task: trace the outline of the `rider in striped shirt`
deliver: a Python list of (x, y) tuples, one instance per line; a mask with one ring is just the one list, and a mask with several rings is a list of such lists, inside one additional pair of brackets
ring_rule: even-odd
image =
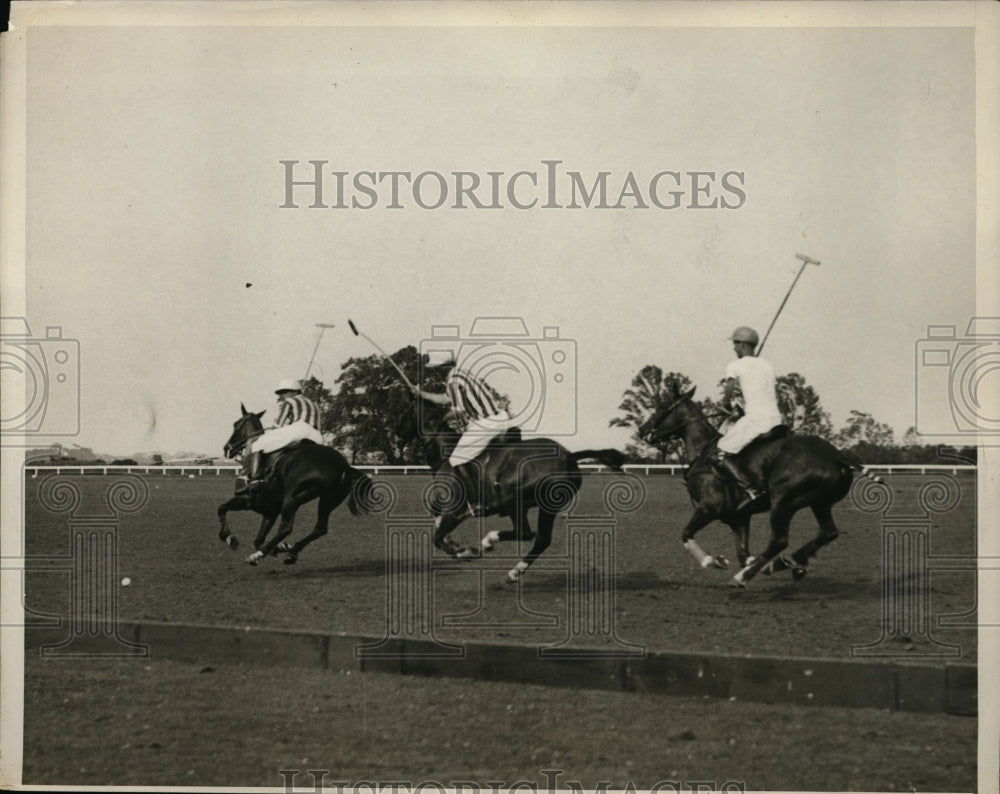
[(265, 474), (264, 460), (267, 454), (277, 451), (294, 442), (307, 439), (322, 444), (320, 428), (321, 417), (320, 410), (315, 402), (302, 394), (299, 382), (292, 379), (283, 379), (275, 391), (278, 398), (279, 413), (274, 427), (267, 430), (251, 443), (249, 456), (246, 463), (247, 485), (251, 491), (259, 486)]
[[(444, 366), (451, 367), (446, 378), (446, 392), (442, 394), (424, 391), (414, 385), (413, 390), (414, 395), (434, 403), (451, 407), (450, 416), (458, 419), (463, 429), (462, 435), (449, 457), (449, 463), (460, 477), (464, 478), (474, 494), (478, 492), (479, 475), (476, 469), (469, 465), (485, 450), (492, 440), (512, 427), (514, 423), (495, 392), (490, 386), (470, 372), (455, 365), (455, 357), (453, 351), (435, 351), (425, 355), (424, 362), (427, 367)], [(481, 512), (474, 507), (470, 506), (474, 513)]]

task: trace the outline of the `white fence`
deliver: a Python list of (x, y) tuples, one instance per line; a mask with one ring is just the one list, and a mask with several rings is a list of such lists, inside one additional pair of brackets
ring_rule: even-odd
[[(41, 473), (70, 474), (145, 474), (202, 476), (227, 474), (240, 475), (243, 469), (238, 465), (137, 465), (120, 466), (100, 464), (94, 465), (53, 464), (49, 465), (26, 465), (25, 470), (33, 479)], [(926, 474), (930, 472), (948, 472), (955, 475), (961, 472), (975, 472), (977, 467), (970, 464), (873, 464), (866, 467), (872, 471), (880, 473), (915, 472)], [(627, 472), (646, 475), (659, 474), (675, 475), (684, 473), (685, 466), (678, 464), (625, 464), (622, 468)], [(359, 465), (355, 468), (376, 474), (408, 474), (430, 471), (427, 465)], [(601, 471), (607, 468), (598, 464), (580, 464), (580, 468), (587, 471)]]

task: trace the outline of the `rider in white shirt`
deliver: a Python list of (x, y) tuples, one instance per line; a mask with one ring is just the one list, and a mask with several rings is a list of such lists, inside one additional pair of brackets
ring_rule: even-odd
[(771, 365), (754, 354), (759, 340), (756, 331), (748, 327), (736, 328), (731, 338), (737, 358), (728, 364), (725, 373), (725, 388), (722, 404), (725, 409), (731, 411), (737, 386), (742, 394), (744, 403), (744, 415), (733, 424), (718, 444), (720, 462), (745, 492), (745, 496), (738, 506), (741, 511), (762, 497), (752, 486), (746, 474), (739, 465), (734, 456), (760, 435), (783, 423), (777, 400), (775, 373)]

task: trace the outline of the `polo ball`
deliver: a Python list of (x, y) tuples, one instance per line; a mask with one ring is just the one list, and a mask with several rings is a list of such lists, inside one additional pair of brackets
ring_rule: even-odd
[(128, 587), (131, 583), (131, 579), (128, 577), (124, 577), (121, 582), (122, 587)]

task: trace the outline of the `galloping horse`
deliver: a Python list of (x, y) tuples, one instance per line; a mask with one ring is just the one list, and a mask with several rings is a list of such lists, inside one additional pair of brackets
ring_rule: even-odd
[[(535, 539), (530, 551), (505, 575), (508, 582), (516, 582), (527, 569), (550, 545), (556, 515), (570, 506), (581, 485), (582, 477), (578, 464), (580, 460), (593, 459), (618, 471), (625, 458), (620, 451), (611, 449), (570, 452), (554, 440), (543, 438), (494, 440), (480, 459), (481, 487), (492, 495), (492, 503), (484, 515), (510, 516), (513, 530), (487, 532), (478, 547), (460, 547), (449, 534), (471, 514), (464, 490), (447, 459), (460, 438), (459, 434), (444, 427), (428, 428), (423, 426), (419, 403), (413, 398), (410, 410), (403, 415), (395, 431), (402, 440), (419, 439), (440, 491), (430, 505), (435, 523), (434, 545), (459, 559), (466, 559), (491, 550), (497, 541)], [(527, 513), (533, 507), (538, 507), (537, 535), (532, 532)]]
[[(877, 481), (852, 454), (837, 449), (821, 438), (814, 436), (769, 435), (755, 441), (740, 453), (742, 466), (756, 486), (765, 490), (767, 498), (754, 508), (737, 511), (739, 496), (733, 482), (720, 476), (713, 463), (720, 435), (709, 423), (700, 407), (691, 400), (695, 390), (691, 389), (661, 406), (639, 429), (639, 437), (652, 445), (673, 438), (682, 439), (690, 465), (684, 477), (695, 511), (681, 533), (684, 545), (704, 567), (724, 568), (729, 564), (723, 556), (711, 557), (694, 540), (695, 533), (716, 519), (734, 530), (741, 569), (733, 578), (732, 584), (742, 587), (763, 568), (765, 573), (790, 568), (796, 581), (806, 576), (809, 561), (819, 549), (837, 538), (838, 530), (833, 520), (831, 508), (850, 491), (854, 469)], [(789, 560), (780, 554), (788, 545), (789, 526), (794, 513), (810, 506), (821, 528), (817, 537), (794, 552)], [(771, 541), (759, 557), (750, 557), (748, 548), (750, 515), (770, 510)]]
[[(308, 544), (327, 533), (330, 513), (346, 498), (352, 515), (368, 513), (373, 482), (368, 475), (353, 468), (338, 450), (303, 440), (299, 445), (280, 454), (274, 464), (272, 475), (259, 492), (254, 494), (237, 494), (219, 507), (217, 511), (221, 525), (218, 537), (232, 549), (238, 548), (238, 540), (228, 529), (226, 514), (230, 511), (252, 510), (262, 515), (261, 525), (254, 541), (255, 552), (246, 559), (247, 564), (255, 565), (271, 553), (286, 552), (285, 564), (295, 564), (299, 554)], [(264, 432), (260, 419), (264, 412), (250, 413), (241, 405), (242, 415), (234, 424), (233, 433), (223, 449), (227, 459), (241, 454), (252, 440)], [(284, 542), (292, 531), (296, 512), (302, 505), (319, 498), (317, 521), (312, 531), (293, 545)], [(267, 542), (267, 536), (279, 515), (281, 520), (276, 534)]]

